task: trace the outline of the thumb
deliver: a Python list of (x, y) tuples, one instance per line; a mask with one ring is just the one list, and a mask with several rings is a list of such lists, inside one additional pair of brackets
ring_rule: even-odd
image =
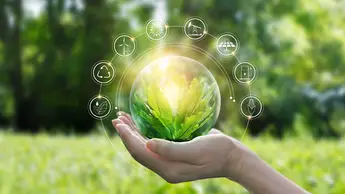
[(152, 139), (147, 142), (146, 147), (153, 152), (167, 159), (172, 160), (179, 161), (183, 161), (189, 163), (193, 163), (196, 159), (197, 161), (197, 156), (198, 150), (195, 146), (188, 142), (176, 142), (168, 141), (161, 139)]

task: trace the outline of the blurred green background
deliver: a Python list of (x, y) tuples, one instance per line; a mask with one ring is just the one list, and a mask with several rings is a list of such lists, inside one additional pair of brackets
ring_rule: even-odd
[[(251, 87), (252, 93), (259, 97), (264, 104), (264, 111), (260, 118), (251, 122), (243, 142), (254, 150), (272, 166), (312, 193), (345, 193), (345, 141), (345, 0), (339, 0), (194, 0), (155, 0), (96, 0), (0, 0), (0, 193), (125, 193), (190, 194), (199, 193), (248, 193), (243, 188), (224, 179), (205, 180), (171, 186), (156, 175), (137, 164), (131, 159), (112, 128), (109, 121), (115, 116), (115, 110), (105, 123), (113, 145), (109, 143), (98, 122), (91, 118), (87, 110), (87, 104), (91, 97), (98, 94), (99, 87), (90, 76), (92, 66), (99, 60), (111, 60), (114, 55), (111, 42), (120, 34), (126, 33), (136, 36), (144, 32), (146, 22), (152, 18), (162, 19), (172, 26), (181, 25), (192, 16), (202, 17), (207, 23), (209, 32), (216, 36), (226, 32), (234, 33), (242, 43), (237, 57), (242, 61), (249, 61), (257, 66), (259, 75)], [(223, 96), (221, 112), (216, 127), (230, 135), (241, 138), (246, 122), (239, 114), (238, 106), (227, 100), (226, 82), (216, 67), (208, 67), (217, 78)], [(214, 49), (214, 40), (209, 36), (199, 42), (189, 42), (180, 28), (170, 29), (166, 43), (181, 42), (198, 46), (206, 50), (222, 62), (230, 76), (236, 60), (221, 58)], [(116, 78), (112, 84), (104, 88), (103, 92), (114, 100), (117, 85), (130, 60), (117, 57), (113, 61), (116, 71)], [(144, 35), (137, 39), (138, 44), (137, 55), (162, 43), (150, 41)], [(121, 91), (121, 107), (128, 112), (128, 98), (131, 87), (131, 79), (127, 79)], [(232, 79), (239, 100), (247, 93)], [(129, 77), (134, 77), (141, 68), (134, 68)]]

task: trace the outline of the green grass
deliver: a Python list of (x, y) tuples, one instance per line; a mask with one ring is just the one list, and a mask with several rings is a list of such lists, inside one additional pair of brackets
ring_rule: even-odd
[[(101, 136), (75, 137), (51, 137), (43, 135), (35, 136), (0, 134), (0, 194), (40, 194), (59, 193), (77, 194), (81, 193), (104, 194), (112, 193), (121, 194), (190, 194), (198, 193), (205, 194), (247, 193), (243, 188), (225, 179), (206, 180), (174, 185), (169, 184), (153, 173), (137, 164), (131, 158), (120, 141), (116, 138), (113, 140), (115, 151), (105, 137)], [(313, 193), (328, 194), (328, 193), (339, 194), (345, 193), (345, 141), (320, 141), (316, 142), (308, 139), (292, 139), (281, 142), (268, 139), (245, 140), (248, 146), (256, 151), (270, 164), (285, 175)]]

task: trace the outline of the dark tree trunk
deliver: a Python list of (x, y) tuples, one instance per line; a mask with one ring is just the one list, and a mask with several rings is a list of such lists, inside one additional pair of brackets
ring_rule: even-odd
[[(9, 72), (8, 53), (9, 53), (7, 48), (6, 45), (9, 45), (9, 28), (7, 15), (5, 10), (7, 6), (5, 2), (5, 0), (0, 0), (0, 43), (2, 46), (3, 54), (2, 52), (3, 58), (4, 59), (0, 61), (1, 70), (0, 77), (0, 83), (2, 83), (0, 86), (8, 86), (9, 82), (9, 75), (8, 77)], [(7, 126), (9, 123), (9, 118), (6, 118), (6, 114), (5, 116), (0, 110), (0, 126)]]
[(11, 62), (10, 63), (12, 67), (11, 75), (13, 87), (14, 105), (15, 113), (13, 123), (15, 131), (20, 127), (21, 120), (23, 120), (25, 116), (23, 110), (24, 110), (23, 103), (23, 96), (22, 73), (22, 63), (21, 58), (22, 54), (21, 47), (21, 33), (22, 11), (22, 0), (14, 0), (12, 6), (13, 7), (14, 23), (10, 46), (12, 47), (10, 54), (10, 58)]
[(1, 41), (5, 42), (8, 34), (8, 20), (7, 16), (5, 12), (5, 9), (6, 5), (5, 0), (0, 0), (0, 41)]

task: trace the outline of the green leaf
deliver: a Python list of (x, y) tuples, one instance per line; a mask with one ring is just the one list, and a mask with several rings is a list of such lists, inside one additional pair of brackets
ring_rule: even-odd
[[(156, 131), (159, 136), (165, 139), (181, 141), (192, 139), (192, 134), (199, 129), (207, 124), (212, 119), (215, 106), (214, 92), (217, 86), (216, 84), (209, 85), (205, 79), (194, 78), (189, 85), (184, 76), (179, 75), (175, 75), (167, 80), (173, 82), (163, 83), (169, 85), (169, 84), (178, 86), (178, 95), (177, 107), (172, 107), (168, 99), (169, 97), (161, 87), (161, 81), (157, 80), (151, 81), (151, 85), (147, 86), (145, 80), (142, 80), (143, 94), (142, 96), (136, 96), (135, 110), (141, 119), (145, 120), (145, 125), (147, 129), (143, 130), (146, 134), (155, 134), (151, 131)], [(173, 109), (177, 109), (175, 113), (173, 113)], [(143, 99), (148, 99), (145, 103)]]

